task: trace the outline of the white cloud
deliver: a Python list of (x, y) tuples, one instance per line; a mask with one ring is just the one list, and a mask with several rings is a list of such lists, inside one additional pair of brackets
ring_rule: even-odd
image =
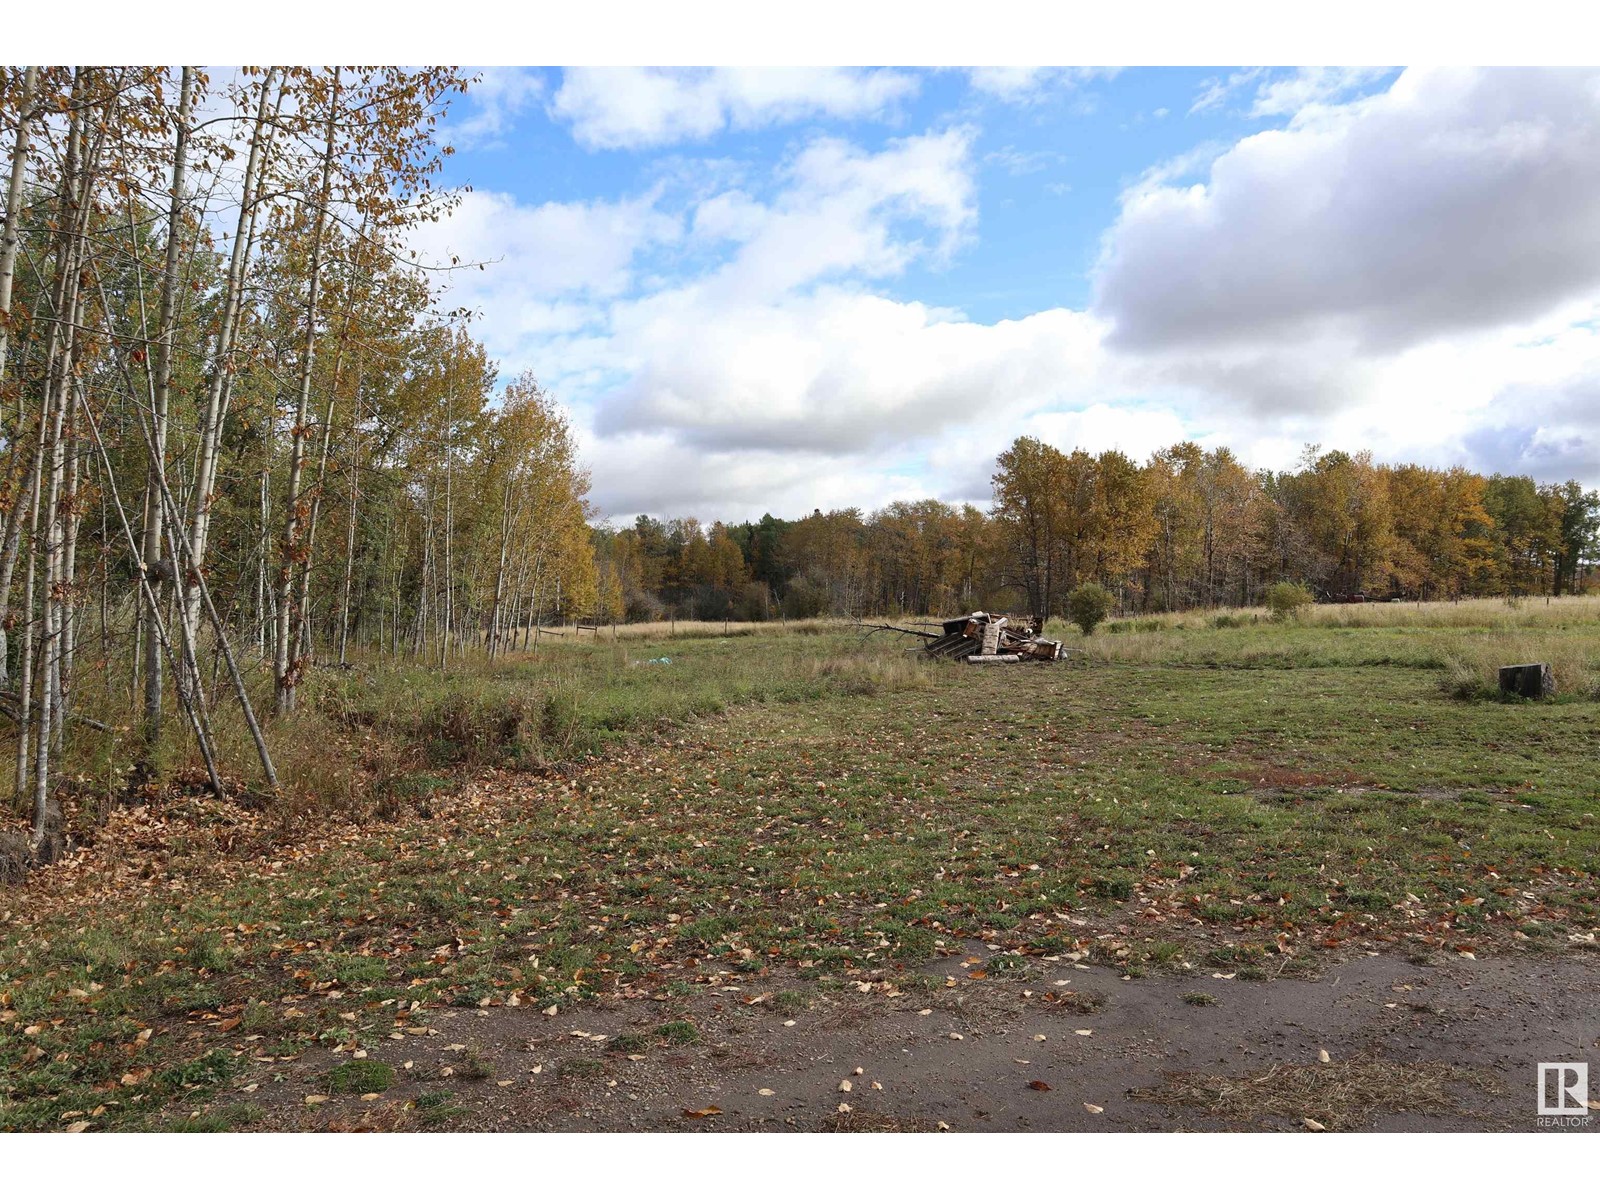
[(1270, 79), (1257, 90), (1249, 112), (1250, 117), (1291, 116), (1313, 104), (1325, 104), (1335, 102), (1377, 82), (1392, 69), (1385, 67), (1304, 67), (1287, 76)]
[(707, 520), (755, 520), (766, 512), (789, 517), (803, 516), (815, 508), (878, 507), (898, 499), (920, 499), (928, 494), (928, 481), (916, 472), (901, 470), (869, 455), (820, 453), (798, 450), (716, 450), (683, 443), (667, 433), (640, 433), (582, 440), (580, 450), (596, 467), (596, 498), (608, 514), (624, 520), (644, 511), (660, 516), (698, 515)]
[(521, 67), (485, 67), (466, 73), (479, 76), (468, 91), (466, 101), (457, 100), (445, 131), (447, 139), (458, 148), (485, 148), (503, 146), (505, 137), (512, 129), (518, 116), (544, 94), (544, 78), (536, 69)]
[(467, 255), (506, 261), (461, 283), (487, 314), (482, 332), (509, 370), (531, 365), (573, 405), (601, 508), (619, 517), (642, 511), (734, 518), (930, 496), (984, 502), (995, 453), (1019, 433), (1140, 458), (1183, 438), (1231, 446), (1251, 465), (1288, 468), (1306, 442), (1375, 450), (1381, 457), (1600, 480), (1600, 220), (1586, 203), (1600, 181), (1600, 87), (1588, 73), (1408, 72), (1386, 94), (1335, 104), (1322, 84), (1269, 102), (1298, 105), (1286, 128), (1160, 162), (1129, 188), (1105, 243), (1090, 311), (1054, 308), (990, 325), (902, 294), (909, 269), (969, 252), (979, 234), (974, 131), (964, 127), (894, 140), (874, 152), (835, 137), (809, 137), (775, 163), (671, 160), (650, 191), (617, 200), (534, 207), (479, 193), (434, 236)]
[(1223, 107), (1234, 95), (1265, 75), (1266, 68), (1253, 67), (1237, 71), (1225, 77), (1206, 79), (1201, 86), (1201, 90), (1189, 110), (1190, 114), (1214, 111)]
[(1069, 355), (1074, 341), (1047, 327), (1051, 314), (986, 328), (917, 303), (900, 303), (860, 290), (861, 281), (895, 275), (917, 258), (935, 260), (952, 252), (975, 219), (968, 130), (954, 130), (896, 142), (874, 155), (834, 138), (811, 141), (776, 173), (781, 189), (767, 204), (740, 191), (720, 194), (698, 205), (695, 233), (739, 242), (729, 258), (698, 277), (610, 307), (609, 340), (628, 381), (598, 399), (595, 428), (603, 434), (672, 431), (685, 442), (715, 448), (796, 448), (832, 452), (926, 435), (960, 415), (964, 404), (994, 402), (1010, 387), (1035, 395), (1040, 385), (1025, 366), (1040, 354)]
[[(751, 226), (739, 252), (719, 274), (723, 286), (745, 296), (774, 296), (813, 281), (848, 271), (876, 278), (895, 274), (920, 255), (950, 255), (976, 219), (975, 191), (970, 162), (971, 130), (955, 129), (894, 142), (887, 149), (871, 155), (840, 139), (817, 139), (805, 146), (779, 173), (783, 188), (763, 220)], [(922, 239), (923, 232), (935, 236), (931, 246)]]
[(481, 314), (475, 329), (510, 371), (532, 366), (548, 371), (547, 339), (556, 335), (573, 336), (604, 319), (604, 302), (629, 290), (636, 283), (636, 256), (654, 247), (673, 244), (683, 236), (680, 218), (658, 210), (656, 192), (624, 200), (523, 205), (505, 193), (477, 191), (461, 195), (458, 207), (441, 222), (420, 228), (412, 240), (422, 260), (447, 265), (454, 256), (464, 266), (451, 274), (449, 304), (467, 307)]
[(596, 425), (601, 433), (673, 430), (686, 443), (718, 449), (802, 450), (833, 453), (915, 444), (982, 413), (996, 418), (1074, 395), (1079, 379), (1092, 376), (1097, 338), (1084, 315), (1058, 309), (992, 325), (964, 321), (920, 305), (832, 287), (758, 306), (725, 309), (701, 288), (667, 293), (613, 313), (615, 337), (636, 366), (628, 383), (602, 401)]
[(1177, 412), (1168, 407), (1120, 406), (1101, 401), (1079, 409), (1037, 412), (1024, 424), (1027, 433), (1058, 446), (1081, 448), (1092, 455), (1115, 449), (1141, 462), (1155, 452), (1193, 437), (1190, 426)]
[(1361, 349), (1404, 346), (1426, 337), (1538, 317), (1600, 285), (1600, 210), (1590, 200), (1600, 187), (1600, 74), (1590, 71), (1416, 70), (1405, 73), (1388, 92), (1345, 105), (1308, 107), (1285, 129), (1250, 136), (1216, 159), (1204, 184), (1181, 188), (1158, 183), (1132, 190), (1106, 240), (1097, 286), (1096, 309), (1115, 325), (1114, 341), (1125, 348), (1276, 346), (1313, 339)]
[(975, 90), (1010, 104), (1028, 104), (1037, 102), (1052, 93), (1071, 90), (1097, 79), (1110, 79), (1118, 73), (1119, 68), (1088, 67), (991, 66), (966, 68), (969, 84)]
[(632, 149), (705, 139), (727, 128), (748, 129), (813, 118), (882, 119), (894, 116), (900, 103), (914, 95), (920, 86), (916, 76), (900, 71), (830, 67), (760, 69), (723, 67), (700, 69), (623, 67), (619, 68), (569, 68), (549, 108), (553, 118), (571, 123), (573, 137), (591, 149)]
[(1243, 68), (1227, 76), (1207, 79), (1189, 110), (1190, 114), (1219, 111), (1227, 107), (1239, 96), (1255, 87), (1251, 103), (1241, 114), (1253, 119), (1292, 115), (1313, 104), (1326, 104), (1345, 99), (1380, 80), (1392, 67), (1299, 67), (1284, 73), (1265, 67)]
[(1035, 150), (1021, 150), (1014, 146), (1008, 145), (984, 155), (984, 164), (1002, 167), (1012, 176), (1029, 175), (1066, 162), (1066, 156), (1058, 151), (1045, 149)]

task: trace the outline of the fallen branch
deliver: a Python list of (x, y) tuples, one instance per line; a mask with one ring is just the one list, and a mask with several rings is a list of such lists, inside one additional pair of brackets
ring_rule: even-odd
[(856, 626), (866, 629), (868, 633), (882, 631), (889, 631), (931, 640), (941, 636), (933, 633), (886, 624), (874, 624), (857, 621)]
[[(0, 716), (4, 716), (19, 724), (22, 724), (20, 716), (12, 705), (18, 704), (19, 697), (13, 692), (0, 692), (0, 700), (9, 703), (0, 703)], [(67, 715), (68, 720), (87, 726), (101, 732), (113, 732), (113, 727), (95, 720), (69, 711)]]

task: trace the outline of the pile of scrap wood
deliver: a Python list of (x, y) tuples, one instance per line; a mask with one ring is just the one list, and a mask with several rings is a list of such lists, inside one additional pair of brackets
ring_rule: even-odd
[(960, 660), (977, 665), (1056, 661), (1065, 655), (1062, 643), (1038, 636), (1030, 625), (1006, 616), (979, 611), (964, 616), (941, 622), (933, 627), (943, 631), (934, 633), (888, 625), (867, 626), (873, 630), (886, 630), (914, 635), (926, 639), (922, 651), (930, 656)]

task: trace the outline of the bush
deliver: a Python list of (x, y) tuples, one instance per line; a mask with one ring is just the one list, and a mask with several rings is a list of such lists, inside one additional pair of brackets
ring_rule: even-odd
[(1109, 613), (1114, 599), (1107, 590), (1097, 584), (1090, 583), (1081, 585), (1070, 593), (1067, 599), (1067, 614), (1070, 620), (1079, 627), (1085, 636), (1090, 635)]
[(1265, 602), (1274, 620), (1283, 621), (1291, 619), (1297, 615), (1299, 610), (1313, 603), (1314, 598), (1309, 590), (1302, 585), (1284, 581), (1273, 585), (1266, 591)]

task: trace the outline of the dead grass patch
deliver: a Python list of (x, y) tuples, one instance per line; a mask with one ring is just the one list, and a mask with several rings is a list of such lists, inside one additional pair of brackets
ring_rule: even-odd
[(924, 1133), (937, 1131), (937, 1124), (922, 1118), (897, 1117), (891, 1115), (867, 1111), (851, 1111), (831, 1114), (823, 1118), (819, 1124), (819, 1131), (829, 1133)]
[(1216, 1076), (1197, 1073), (1168, 1073), (1163, 1086), (1129, 1091), (1130, 1098), (1174, 1106), (1194, 1107), (1231, 1122), (1248, 1123), (1267, 1117), (1316, 1121), (1331, 1131), (1364, 1126), (1379, 1112), (1451, 1112), (1460, 1110), (1450, 1086), (1469, 1083), (1488, 1088), (1491, 1081), (1481, 1072), (1439, 1063), (1405, 1063), (1370, 1060), (1301, 1065), (1275, 1064), (1262, 1074), (1239, 1077)]

